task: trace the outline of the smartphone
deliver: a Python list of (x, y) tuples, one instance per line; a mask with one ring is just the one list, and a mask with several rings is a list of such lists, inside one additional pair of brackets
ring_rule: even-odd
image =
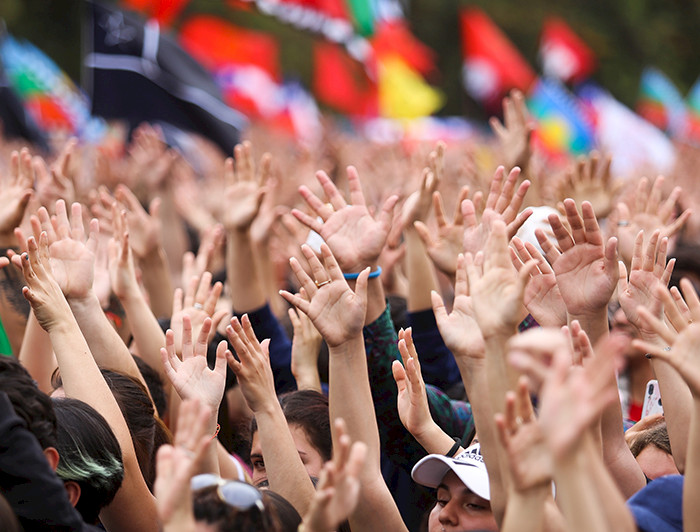
[(657, 380), (650, 380), (646, 386), (645, 398), (642, 411), (642, 418), (658, 413), (663, 414), (663, 409), (660, 391)]

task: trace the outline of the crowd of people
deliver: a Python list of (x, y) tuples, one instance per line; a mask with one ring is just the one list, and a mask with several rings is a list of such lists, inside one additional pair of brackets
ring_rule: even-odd
[[(190, 137), (170, 146), (157, 126), (142, 124), (124, 144), (112, 138), (98, 146), (55, 138), (56, 156), (4, 139), (0, 144), (0, 319), (0, 526), (1, 530), (214, 531), (326, 532), (337, 531), (700, 531), (700, 215), (693, 181), (700, 150), (678, 145), (678, 169), (667, 177), (613, 176), (610, 157), (600, 153), (554, 162), (531, 148), (532, 128), (521, 93), (504, 98), (503, 122), (491, 120), (495, 136), (429, 146), (414, 141), (382, 146), (329, 129), (321, 146), (308, 151), (263, 129), (252, 128), (228, 159), (203, 140)], [(664, 408), (647, 416), (645, 405)]]

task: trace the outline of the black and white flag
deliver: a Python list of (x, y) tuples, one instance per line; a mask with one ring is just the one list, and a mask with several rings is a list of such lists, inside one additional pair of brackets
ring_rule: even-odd
[(246, 117), (223, 103), (220, 91), (211, 75), (171, 37), (160, 33), (158, 24), (154, 21), (144, 22), (136, 16), (89, 0), (86, 5), (88, 13), (84, 46), (86, 50), (83, 61), (84, 75), (83, 86), (91, 98), (93, 114), (107, 118), (127, 120), (132, 129), (142, 122), (164, 123), (200, 134), (212, 140), (226, 153), (231, 153), (239, 138), (239, 132), (246, 124)]

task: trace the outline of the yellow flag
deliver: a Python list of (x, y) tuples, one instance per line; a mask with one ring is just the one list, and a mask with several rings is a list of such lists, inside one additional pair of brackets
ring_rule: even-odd
[(420, 74), (398, 57), (390, 56), (381, 59), (379, 66), (379, 102), (381, 115), (388, 118), (403, 119), (417, 118), (430, 115), (442, 107), (444, 103), (444, 95), (439, 91), (429, 86), (423, 79)]

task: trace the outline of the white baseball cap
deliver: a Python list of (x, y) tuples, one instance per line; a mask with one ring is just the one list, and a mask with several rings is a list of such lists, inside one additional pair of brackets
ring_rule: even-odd
[(414, 467), (411, 474), (414, 481), (422, 485), (432, 488), (437, 488), (441, 483), (443, 478), (450, 470), (454, 472), (467, 488), (484, 499), (490, 500), (490, 488), (488, 475), (480, 449), (480, 444), (476, 443), (453, 458), (438, 454), (431, 454), (420, 460)]

